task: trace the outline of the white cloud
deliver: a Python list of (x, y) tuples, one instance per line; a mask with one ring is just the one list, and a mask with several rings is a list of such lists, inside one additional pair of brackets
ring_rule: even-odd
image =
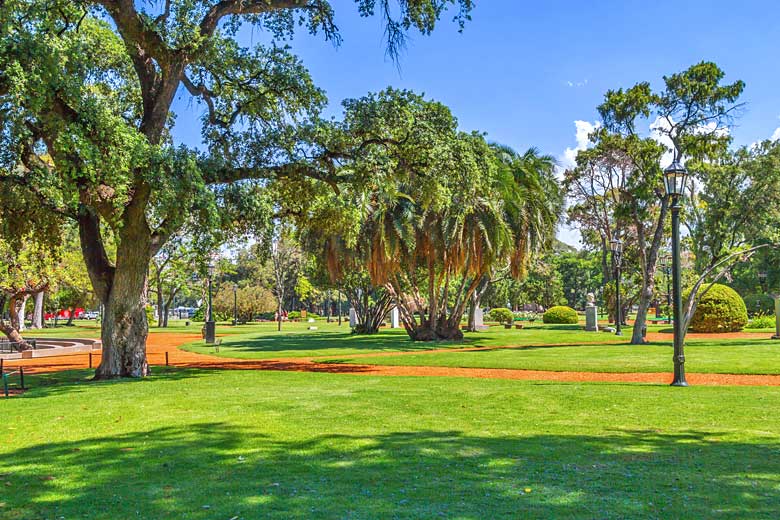
[(780, 127), (776, 129), (770, 138), (771, 141), (776, 141), (780, 140)]
[[(657, 117), (654, 122), (650, 124), (650, 134), (651, 138), (662, 144), (667, 148), (667, 152), (662, 156), (661, 163), (662, 167), (671, 163), (673, 159), (673, 144), (671, 140), (665, 132), (670, 128), (670, 124), (665, 118)], [(695, 134), (713, 134), (717, 136), (728, 136), (731, 130), (727, 127), (718, 128), (716, 122), (711, 122), (705, 125), (702, 125), (694, 130)]]
[(575, 167), (576, 163), (576, 157), (578, 152), (587, 148), (590, 144), (589, 135), (601, 126), (600, 122), (591, 123), (591, 122), (580, 120), (574, 122), (576, 131), (575, 135), (576, 145), (574, 148), (567, 147), (564, 152), (560, 162), (563, 169)]
[(571, 88), (578, 88), (583, 87), (588, 85), (589, 80), (587, 78), (580, 81), (574, 81), (570, 80), (566, 81), (566, 85)]
[[(564, 169), (573, 168), (576, 164), (576, 157), (578, 152), (587, 148), (590, 144), (589, 135), (599, 128), (601, 125), (600, 121), (591, 122), (580, 120), (574, 121), (575, 129), (575, 148), (567, 147), (559, 161), (560, 166), (557, 170), (559, 177), (562, 177)], [(563, 242), (575, 247), (581, 247), (581, 236), (578, 230), (564, 223), (558, 229), (557, 238)]]

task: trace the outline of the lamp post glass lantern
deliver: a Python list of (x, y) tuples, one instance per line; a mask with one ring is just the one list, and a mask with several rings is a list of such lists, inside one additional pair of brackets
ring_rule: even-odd
[(622, 242), (617, 238), (613, 238), (610, 242), (610, 246), (615, 272), (615, 289), (616, 293), (615, 300), (615, 316), (616, 330), (615, 334), (618, 336), (622, 336), (622, 313), (620, 289), (621, 263), (623, 247)]
[(664, 170), (664, 182), (666, 194), (669, 198), (672, 216), (672, 267), (673, 295), (674, 353), (673, 357), (674, 367), (674, 379), (671, 386), (688, 386), (685, 378), (684, 367), (685, 358), (684, 354), (683, 335), (681, 281), (680, 234), (680, 200), (683, 194), (687, 182), (688, 170), (675, 158), (671, 165)]

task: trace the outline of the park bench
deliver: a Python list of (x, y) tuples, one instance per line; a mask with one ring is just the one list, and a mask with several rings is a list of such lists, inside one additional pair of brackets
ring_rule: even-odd
[(667, 324), (671, 324), (672, 320), (670, 317), (657, 317), (653, 318), (649, 318), (646, 320), (650, 322), (653, 324), (663, 323)]
[(25, 390), (24, 381), (24, 372), (23, 367), (19, 367), (18, 370), (6, 371), (4, 369), (3, 363), (3, 359), (0, 359), (0, 375), (2, 378), (3, 385), (4, 395), (7, 399), (9, 396), (9, 385), (11, 384), (10, 380), (11, 376), (18, 375), (19, 379), (18, 385), (21, 390)]

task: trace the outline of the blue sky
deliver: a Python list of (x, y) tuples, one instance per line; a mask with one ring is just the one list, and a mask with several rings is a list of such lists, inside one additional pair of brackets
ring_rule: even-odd
[[(732, 133), (738, 145), (769, 138), (780, 125), (780, 2), (753, 0), (738, 3), (719, 0), (605, 1), (566, 1), (478, 0), (472, 19), (461, 34), (447, 14), (432, 36), (412, 35), (398, 66), (386, 57), (380, 18), (361, 19), (352, 0), (332, 0), (343, 41), (337, 49), (320, 36), (310, 36), (302, 29), (289, 44), (309, 69), (316, 83), (328, 93), (331, 113), (340, 114), (340, 100), (391, 86), (415, 90), (450, 106), (464, 130), (486, 131), (489, 138), (522, 150), (533, 145), (565, 162), (567, 148), (574, 150), (577, 145), (575, 121), (593, 122), (597, 117), (596, 108), (606, 90), (646, 80), (658, 86), (663, 75), (680, 71), (701, 60), (715, 61), (727, 74), (726, 81), (745, 80), (745, 109)], [(198, 125), (189, 124), (201, 109), (187, 105), (183, 96), (177, 111), (179, 115), (175, 135), (180, 140), (194, 145), (199, 139)], [(244, 44), (263, 42), (268, 36), (258, 30), (245, 34)], [(576, 246), (577, 235), (563, 228), (559, 237)]]

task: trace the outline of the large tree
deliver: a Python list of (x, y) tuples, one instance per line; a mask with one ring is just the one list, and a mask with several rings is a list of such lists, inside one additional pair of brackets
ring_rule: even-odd
[[(675, 159), (710, 157), (723, 151), (730, 142), (728, 128), (741, 105), (736, 102), (745, 85), (740, 81), (723, 85), (724, 73), (713, 63), (701, 62), (681, 72), (664, 77), (664, 88), (655, 93), (647, 82), (639, 83), (628, 89), (609, 90), (599, 110), (604, 126), (592, 136), (595, 147), (580, 153), (577, 168), (570, 173), (569, 179), (593, 178), (590, 172), (594, 169), (601, 171), (600, 176), (611, 179), (604, 190), (591, 193), (592, 198), (610, 197), (615, 229), (630, 230), (635, 246), (642, 280), (631, 344), (643, 344), (646, 317), (654, 295), (655, 271), (664, 236), (664, 228), (668, 213), (668, 200), (664, 193), (661, 158), (664, 151), (670, 151)], [(653, 129), (663, 140), (662, 146), (652, 137), (641, 131), (641, 124), (646, 122), (653, 116)]]
[[(105, 308), (102, 330), (103, 356), (95, 378), (138, 377), (148, 374), (145, 346), (148, 331), (144, 297), (149, 261), (193, 213), (205, 224), (225, 223), (239, 231), (256, 230), (269, 220), (271, 208), (260, 195), (264, 180), (301, 176), (328, 177), (299, 143), (298, 126), (324, 104), (324, 94), (314, 86), (302, 64), (284, 48), (272, 44), (245, 49), (235, 37), (243, 23), (267, 28), (277, 40), (291, 35), (299, 22), (337, 43), (339, 38), (331, 5), (325, 0), (171, 0), (163, 2), (123, 0), (10, 0), (0, 3), (0, 90), (2, 167), (0, 184), (12, 184), (37, 198), (40, 206), (78, 223), (83, 254), (95, 292)], [(391, 55), (397, 52), (409, 28), (428, 34), (450, 3), (456, 5), (458, 22), (463, 25), (472, 7), (472, 0), (357, 0), (360, 15), (372, 16), (376, 10), (384, 17)], [(205, 152), (196, 152), (174, 142), (169, 131), (175, 118), (171, 109), (175, 96), (186, 94), (207, 107), (201, 124)], [(109, 257), (103, 239), (108, 231), (116, 244), (116, 258)]]
[[(395, 300), (405, 329), (414, 340), (461, 339), (460, 320), (483, 278), (495, 269), (508, 266), (512, 276), (521, 277), (534, 250), (549, 240), (558, 218), (556, 207), (538, 196), (557, 188), (550, 163), (534, 151), (519, 157), (490, 146), (481, 134), (457, 132), (457, 122), (446, 107), (410, 92), (391, 90), (347, 102), (342, 132), (347, 139), (365, 139), (361, 146), (350, 145), (355, 152), (343, 158), (339, 174), (352, 180), (352, 203), (333, 203), (332, 208), (346, 207), (346, 214), (357, 214), (352, 223), (339, 218), (337, 230), (319, 229), (322, 236), (331, 237), (326, 252), (357, 244), (361, 252), (358, 257), (375, 286), (383, 285)], [(336, 254), (328, 262), (336, 272), (343, 268)], [(543, 168), (524, 166), (524, 162), (545, 164)]]

